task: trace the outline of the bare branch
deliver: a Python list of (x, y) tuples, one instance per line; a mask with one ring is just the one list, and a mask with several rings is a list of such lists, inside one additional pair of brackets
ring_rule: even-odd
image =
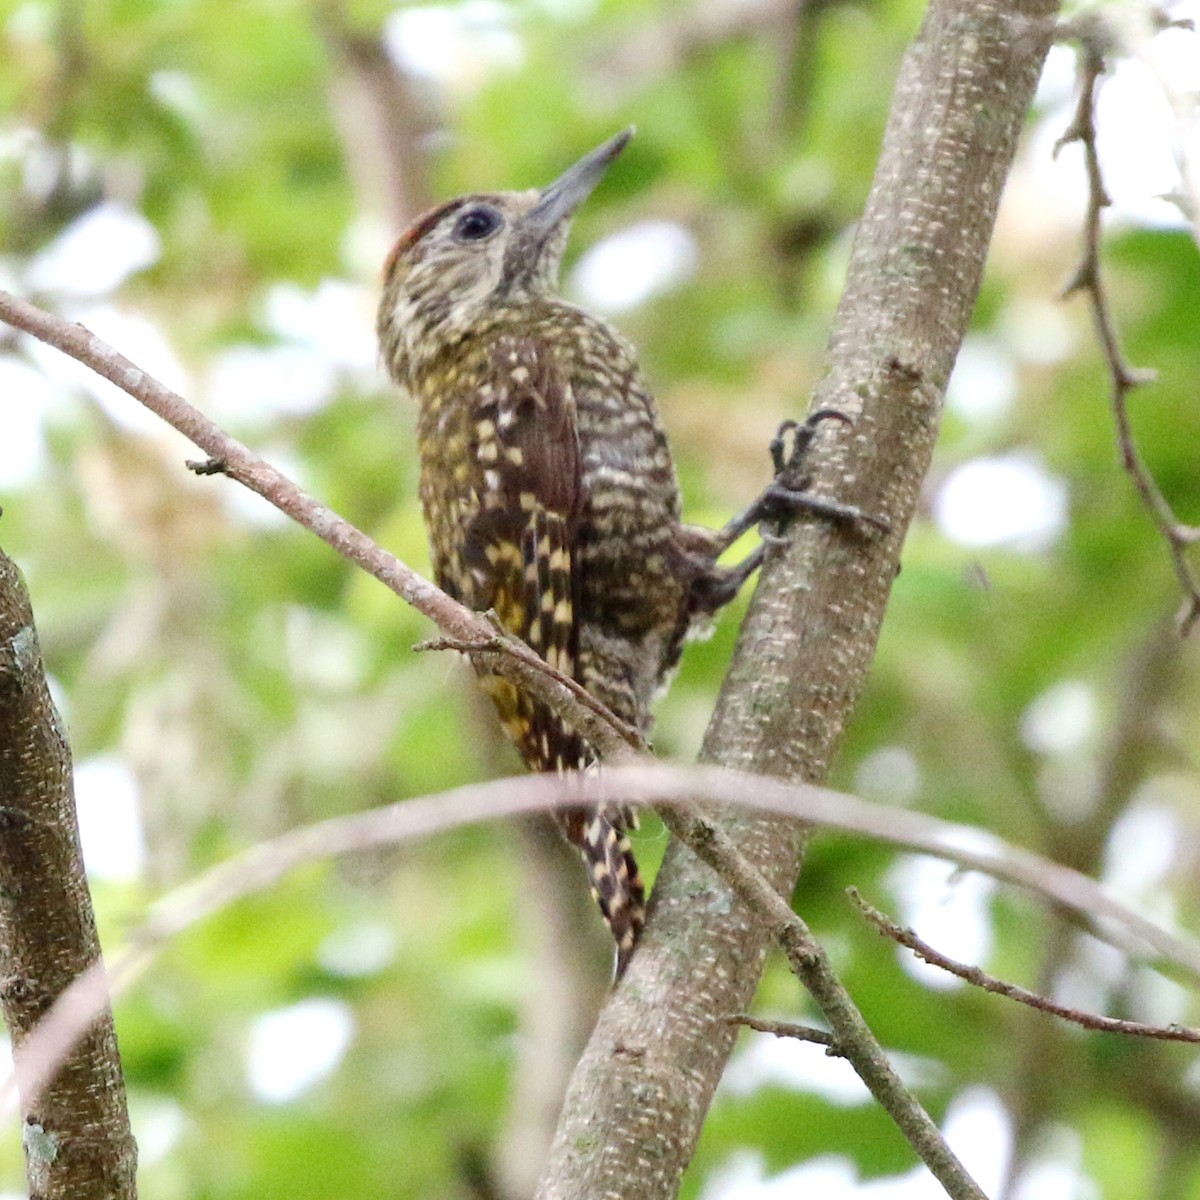
[(6, 292), (0, 291), (0, 319), (69, 355), (125, 391), (202, 449), (210, 458), (198, 468), (193, 462), (186, 465), (200, 474), (225, 474), (255, 492), (385, 585), (433, 621), (473, 662), (478, 671), (503, 675), (535, 693), (578, 731), (602, 756), (611, 759), (645, 747), (641, 737), (578, 684), (549, 665), (518, 639), (499, 636), (486, 617), (467, 609), (375, 543), (338, 514), (324, 506), (169, 389), (81, 325), (72, 324)]
[(1100, 80), (1105, 71), (1106, 41), (1102, 21), (1094, 20), (1073, 30), (1080, 39), (1079, 62), (1079, 92), (1073, 117), (1055, 148), (1055, 155), (1064, 146), (1077, 142), (1082, 145), (1088, 186), (1088, 202), (1083, 224), (1083, 246), (1080, 260), (1063, 293), (1086, 292), (1097, 334), (1110, 377), (1112, 405), (1123, 466), (1166, 543), (1185, 602), (1178, 619), (1181, 633), (1187, 635), (1200, 617), (1200, 580), (1187, 559), (1187, 549), (1200, 539), (1200, 528), (1180, 522), (1136, 447), (1128, 410), (1129, 397), (1135, 388), (1154, 379), (1154, 373), (1132, 367), (1124, 357), (1100, 263), (1101, 215), (1111, 202), (1105, 188), (1096, 145), (1095, 102)]
[(785, 953), (794, 974), (811, 995), (829, 1023), (839, 1054), (848, 1060), (877, 1101), (891, 1117), (915, 1151), (953, 1200), (987, 1200), (983, 1193), (946, 1142), (935, 1123), (897, 1073), (808, 926), (738, 849), (732, 839), (710, 820), (671, 809), (661, 811), (665, 825), (697, 855), (720, 873), (741, 900), (762, 920)]
[(784, 1037), (813, 1043), (826, 1046), (828, 1056), (842, 1057), (833, 1034), (815, 1027), (793, 1023), (756, 1018), (745, 1014), (736, 1014), (726, 1019), (730, 1022), (757, 1031), (771, 1034), (777, 1037)]
[[(1097, 883), (1073, 871), (989, 837), (989, 849), (963, 850), (982, 841), (981, 832), (909, 811), (874, 805), (848, 794), (715, 768), (684, 768), (648, 763), (580, 775), (524, 776), (465, 787), (303, 827), (257, 845), (162, 897), (122, 951), (109, 955), (108, 989), (100, 965), (77, 980), (38, 1024), (24, 1045), (23, 1086), (34, 1092), (107, 1003), (109, 991), (119, 997), (141, 976), (163, 946), (186, 930), (243, 898), (272, 886), (293, 870), (328, 858), (407, 841), (476, 822), (548, 809), (618, 799), (628, 804), (683, 804), (693, 799), (764, 810), (935, 855), (1026, 888), (1064, 910), (1087, 916), (1101, 914), (1196, 978), (1200, 978), (1200, 945), (1162, 930), (1113, 900)], [(0, 1091), (0, 1102), (12, 1104), (12, 1079)], [(772, 901), (771, 912), (783, 917)]]
[[(46, 1200), (87, 1195), (129, 1200), (136, 1195), (136, 1150), (130, 1129), (119, 1056), (100, 955), (100, 947), (79, 841), (69, 746), (49, 693), (28, 595), (16, 565), (0, 552), (0, 990), (0, 1006), (13, 1043), (14, 1068), (26, 1130), (26, 1166), (30, 1194)], [(42, 1016), (91, 967), (99, 988), (90, 999), (86, 1020), (55, 1057), (53, 1079), (26, 1076), (26, 1047), (35, 1040)]]
[[(552, 683), (558, 711), (586, 736), (597, 727), (610, 757), (628, 755), (631, 732), (572, 680), (554, 671), (522, 643), (498, 634), (494, 621), (463, 608), (332, 512), (320, 506), (286, 478), (83, 327), (71, 326), (10, 295), (0, 292), (0, 316), (79, 359), (135, 397), (191, 439), (210, 456), (204, 470), (225, 474), (251, 488), (377, 577), (440, 625), (448, 639), (436, 644), (466, 651), (480, 668), (508, 675), (541, 697)], [(836, 1030), (846, 1054), (869, 1087), (954, 1198), (982, 1196), (940, 1136), (936, 1126), (901, 1081), (835, 975), (823, 951), (766, 880), (709, 821), (668, 819), (669, 827), (703, 858), (719, 868), (736, 892), (776, 931), (799, 977), (808, 986)], [(100, 975), (81, 984), (81, 992), (99, 987)], [(287, 856), (280, 856), (272, 866), (276, 871)], [(87, 1012), (86, 996), (78, 1011)]]
[[(828, 354), (810, 410), (835, 409), (854, 421), (852, 430), (823, 430), (810, 460), (813, 490), (877, 515), (891, 527), (886, 538), (854, 539), (822, 522), (808, 523), (764, 566), (701, 754), (706, 760), (795, 780), (823, 781), (864, 686), (896, 569), (899, 550), (928, 472), (948, 379), (975, 304), (999, 198), (1054, 27), (1056, 0), (932, 0), (900, 71), (872, 191), (855, 236), (845, 291), (830, 333)], [(737, 1032), (712, 1015), (746, 1010), (758, 985), (769, 939), (761, 921), (738, 898), (732, 903), (710, 867), (673, 841), (655, 885), (655, 903), (638, 956), (603, 1012), (573, 1079), (537, 1200), (595, 1200), (618, 1192), (635, 1171), (641, 1200), (674, 1198)], [(731, 815), (720, 822), (742, 853), (781, 895), (790, 895), (800, 868), (805, 832), (790, 823)], [(644, 1051), (636, 1061), (613, 1050), (632, 1045)]]
[(983, 990), (1009, 998), (1034, 1009), (1056, 1016), (1091, 1030), (1169, 1041), (1200, 1042), (1200, 1029), (1177, 1025), (1162, 1026), (1104, 1016), (1061, 1005), (1040, 994), (989, 975), (977, 967), (956, 961), (936, 950), (917, 936), (912, 930), (903, 928), (867, 902), (855, 888), (849, 888), (846, 893), (865, 918), (885, 936), (911, 950), (925, 961)]

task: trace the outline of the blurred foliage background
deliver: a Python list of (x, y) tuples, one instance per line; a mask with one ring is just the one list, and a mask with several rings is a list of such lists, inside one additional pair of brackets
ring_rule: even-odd
[[(403, 7), (386, 1), (2, 0), (0, 21), (0, 284), (93, 328), (419, 569), (428, 567), (415, 491), (414, 412), (377, 369), (372, 333), (378, 269), (391, 241), (425, 205), (458, 191), (542, 185), (618, 127), (636, 122), (639, 134), (578, 220), (566, 272), (567, 294), (608, 311), (638, 345), (671, 432), (690, 518), (717, 524), (759, 490), (777, 422), (802, 411), (820, 368), (855, 220), (867, 193), (897, 64), (925, 8), (915, 0), (459, 0)], [(1057, 300), (1075, 262), (1083, 194), (1078, 149), (1050, 156), (1071, 106), (1072, 55), (1056, 48), (1008, 192), (977, 317), (958, 368), (925, 508), (910, 533), (871, 684), (848, 738), (833, 784), (985, 828), (1105, 879), (1122, 898), (1160, 919), (1197, 927), (1200, 847), (1197, 646), (1171, 631), (1179, 594), (1166, 552), (1118, 464), (1105, 377), (1082, 300)], [(410, 649), (430, 628), (389, 594), (221, 478), (194, 479), (181, 464), (195, 452), (112, 389), (28, 340), (0, 331), (0, 543), (24, 568), (78, 766), (81, 816), (105, 944), (116, 945), (154, 897), (235, 851), (290, 827), (515, 769), (460, 664)], [(468, 828), (421, 845), (307, 871), (182, 938), (116, 1011), (148, 1198), (514, 1197), (526, 1194), (571, 1056), (605, 994), (608, 952), (570, 856), (536, 824)], [(832, 949), (857, 1001), (992, 1194), (1024, 1198), (1200, 1196), (1200, 1078), (1189, 1050), (1081, 1033), (918, 970), (864, 928), (842, 896), (851, 883), (947, 951), (1083, 1007), (1147, 1020), (1200, 1022), (1194, 991), (1125, 960), (1027, 897), (858, 840), (819, 837), (795, 901)], [(1132, 360), (1159, 373), (1132, 401), (1137, 442), (1181, 519), (1200, 522), (1200, 265), (1193, 230), (1164, 194), (1183, 191), (1172, 155), (1196, 140), (1195, 79), (1171, 83), (1197, 43), (1183, 29), (1157, 34), (1132, 4), (1107, 5), (1129, 56), (1101, 96), (1101, 146), (1115, 201), (1104, 250), (1112, 299)], [(792, 1194), (807, 1182), (823, 1195), (936, 1196), (897, 1132), (820, 1050), (745, 1033), (683, 1191), (710, 1200)], [(736, 635), (740, 606), (688, 658), (658, 717), (657, 750), (672, 760), (693, 757)], [(804, 1019), (807, 1008), (787, 972), (774, 963), (758, 999), (763, 1014)], [(23, 1192), (17, 1129), (0, 1141), (0, 1192)], [(648, 820), (639, 854), (656, 863), (664, 835)]]

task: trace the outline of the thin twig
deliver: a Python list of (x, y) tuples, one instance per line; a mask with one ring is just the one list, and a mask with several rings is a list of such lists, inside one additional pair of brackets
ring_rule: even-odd
[[(713, 768), (683, 769), (648, 763), (635, 767), (615, 767), (597, 774), (525, 777), (472, 786), (294, 830), (222, 864), (159, 901), (150, 920), (130, 939), (129, 950), (110, 956), (109, 983), (115, 998), (147, 968), (159, 948), (185, 929), (246, 896), (271, 886), (295, 868), (327, 858), (426, 835), (475, 821), (560, 806), (573, 806), (617, 798), (626, 803), (682, 803), (690, 797), (750, 807), (859, 832), (986, 870), (1004, 879), (1023, 881), (1065, 908), (1103, 909), (1142, 934), (1155, 928), (1114, 902), (1095, 883), (1067, 869), (997, 843), (992, 853), (956, 850), (979, 833), (912, 812), (900, 812), (828, 790)], [(840, 1052), (855, 1065), (876, 1094), (885, 1093), (891, 1106), (915, 1104), (883, 1065), (858, 1043), (862, 1019), (832, 976), (823, 952), (802, 922), (714, 828), (675, 809), (671, 827), (713, 864), (772, 926), (836, 1032), (832, 1036)], [(102, 968), (77, 979), (27, 1041), (23, 1056), (31, 1081), (44, 1079), (105, 1002)], [(927, 1136), (927, 1120), (918, 1108), (904, 1114), (901, 1126)], [(1195, 972), (1200, 970), (1200, 951), (1182, 942), (1178, 964)], [(1179, 941), (1163, 931), (1155, 931), (1168, 947)]]
[(421, 641), (413, 644), (412, 649), (414, 653), (450, 651), (471, 655), (479, 654), (485, 650), (498, 649), (503, 640), (496, 635), (489, 639), (472, 641), (448, 637), (438, 637)]
[(740, 1025), (759, 1032), (768, 1033), (774, 1036), (810, 1042), (826, 1046), (828, 1056), (842, 1057), (842, 1053), (833, 1035), (827, 1031), (815, 1027), (788, 1022), (769, 1020), (753, 1017), (746, 1014), (735, 1014), (727, 1018), (728, 1022)]
[(898, 1074), (830, 962), (828, 956), (807, 925), (749, 861), (722, 829), (707, 818), (671, 808), (659, 809), (666, 828), (715, 870), (746, 906), (764, 922), (783, 951), (797, 979), (811, 996), (828, 1022), (839, 1051), (953, 1200), (986, 1200), (985, 1195), (950, 1148), (930, 1116)]
[(314, 498), (203, 415), (199, 411), (80, 324), (72, 324), (6, 292), (0, 290), (0, 319), (71, 356), (128, 393), (208, 454), (208, 462), (187, 464), (197, 474), (222, 473), (251, 489), (370, 574), (433, 621), (447, 637), (456, 640), (481, 672), (501, 674), (528, 688), (535, 679), (552, 681), (552, 688), (533, 688), (550, 707), (572, 724), (601, 757), (612, 758), (647, 748), (639, 733), (618, 718), (574, 680), (556, 670), (515, 637), (497, 642), (497, 631), (485, 616), (467, 609)]
[[(525, 776), (472, 785), (302, 827), (260, 843), (209, 870), (158, 900), (145, 923), (128, 939), (128, 949), (109, 955), (108, 988), (114, 1000), (133, 984), (166, 941), (247, 896), (269, 888), (295, 869), (334, 857), (403, 842), (480, 821), (544, 810), (616, 801), (633, 805), (681, 804), (696, 801), (744, 807), (873, 838), (906, 849), (929, 854), (1025, 888), (1078, 917), (1100, 914), (1193, 978), (1200, 978), (1200, 947), (1189, 938), (1163, 930), (1113, 899), (1099, 884), (1077, 872), (988, 836), (988, 848), (965, 849), (982, 841), (980, 832), (913, 811), (872, 804), (849, 794), (715, 767), (683, 768), (647, 761), (635, 766), (614, 766), (597, 773)], [(37, 1088), (107, 1001), (102, 964), (96, 972), (79, 977), (31, 1034), (22, 1050), (30, 1088)], [(1132, 954), (1140, 949), (1101, 926), (1095, 933)], [(0, 1086), (0, 1108), (7, 1092)]]
[[(102, 964), (72, 984), (23, 1045), (23, 1058), (31, 1089), (46, 1078), (111, 996), (116, 999), (136, 981), (165, 944), (189, 928), (246, 897), (272, 887), (293, 870), (340, 855), (365, 852), (485, 820), (614, 799), (631, 804), (680, 804), (693, 800), (751, 808), (872, 837), (891, 844), (928, 853), (1030, 889), (1066, 911), (1099, 911), (1140, 937), (1193, 977), (1200, 977), (1200, 946), (1162, 930), (1113, 900), (1097, 883), (1073, 871), (995, 840), (991, 851), (965, 851), (960, 847), (979, 840), (978, 832), (914, 812), (873, 804), (840, 792), (712, 767), (683, 768), (650, 762), (585, 774), (525, 776), (469, 786), (299, 828), (254, 846), (158, 899), (145, 923), (128, 938), (127, 948), (108, 955), (108, 990)], [(0, 1107), (10, 1093), (0, 1086)]]
[(866, 919), (885, 936), (911, 950), (921, 959), (985, 991), (1006, 997), (1032, 1008), (1058, 1017), (1091, 1030), (1169, 1041), (1200, 1042), (1200, 1029), (1174, 1024), (1165, 1026), (1109, 1017), (1061, 1005), (1038, 993), (992, 976), (977, 967), (953, 960), (935, 949), (921, 939), (910, 929), (903, 928), (867, 902), (855, 888), (848, 888), (847, 894)]
[(1078, 142), (1083, 149), (1088, 188), (1088, 202), (1083, 225), (1083, 243), (1080, 261), (1062, 295), (1086, 292), (1111, 382), (1111, 400), (1123, 465), (1166, 543), (1185, 602), (1178, 619), (1181, 633), (1187, 635), (1200, 617), (1200, 580), (1188, 561), (1187, 549), (1200, 539), (1200, 528), (1180, 522), (1136, 447), (1128, 410), (1128, 398), (1135, 388), (1154, 379), (1154, 372), (1131, 367), (1124, 356), (1100, 266), (1101, 214), (1111, 202), (1105, 188), (1096, 146), (1095, 101), (1100, 80), (1106, 69), (1103, 31), (1090, 25), (1076, 30), (1080, 39), (1079, 94), (1072, 119), (1055, 147), (1055, 155), (1067, 144)]

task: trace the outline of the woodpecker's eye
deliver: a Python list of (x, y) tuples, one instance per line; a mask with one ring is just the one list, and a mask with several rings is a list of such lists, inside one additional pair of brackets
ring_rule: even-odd
[(502, 218), (495, 209), (484, 206), (474, 206), (463, 212), (456, 221), (453, 234), (460, 240), (467, 241), (478, 241), (487, 237), (500, 227)]

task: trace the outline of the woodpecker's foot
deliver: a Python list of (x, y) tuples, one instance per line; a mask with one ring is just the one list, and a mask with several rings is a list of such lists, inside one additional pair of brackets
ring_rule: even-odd
[(815, 412), (802, 422), (784, 421), (769, 445), (776, 477), (749, 506), (735, 517), (718, 533), (716, 541), (720, 549), (726, 548), (749, 529), (760, 525), (760, 535), (768, 548), (783, 544), (782, 531), (795, 515), (802, 512), (858, 527), (866, 526), (885, 534), (891, 529), (886, 522), (853, 506), (812, 494), (808, 490), (809, 478), (803, 469), (804, 460), (821, 422), (832, 419), (851, 426), (851, 420), (839, 411), (826, 409)]
[[(750, 505), (718, 531), (703, 531), (681, 526), (688, 543), (683, 549), (689, 577), (689, 610), (695, 613), (713, 613), (732, 600), (747, 580), (760, 567), (771, 552), (787, 544), (783, 532), (794, 516), (801, 512), (860, 528), (868, 527), (884, 535), (891, 529), (887, 522), (856, 507), (809, 493), (809, 478), (803, 471), (803, 461), (821, 422), (832, 419), (850, 426), (852, 420), (836, 410), (818, 410), (803, 421), (785, 420), (769, 445), (776, 476)], [(743, 562), (730, 566), (717, 565), (717, 560), (743, 533), (758, 526), (761, 543)]]
[(772, 524), (777, 532), (763, 532), (764, 541), (777, 545), (787, 541), (780, 533), (796, 514), (805, 513), (861, 528), (865, 526), (885, 535), (891, 529), (887, 522), (855, 506), (824, 498), (777, 479), (766, 487), (755, 502), (758, 512), (758, 521)]
[(804, 460), (821, 423), (827, 420), (835, 420), (847, 426), (854, 424), (850, 418), (837, 410), (823, 409), (810, 414), (802, 423), (786, 419), (769, 445), (776, 478), (764, 490), (751, 509), (757, 508), (759, 522), (767, 522), (775, 526), (776, 533), (763, 532), (764, 541), (777, 544), (781, 541), (780, 532), (797, 513), (803, 512), (860, 527), (868, 526), (881, 533), (888, 533), (891, 527), (884, 521), (856, 507), (814, 495), (808, 491), (809, 477), (803, 471)]
[[(769, 543), (765, 538), (763, 543), (756, 547), (742, 562), (726, 567), (713, 564), (696, 577), (690, 587), (688, 605), (692, 612), (712, 614), (732, 601), (752, 574), (760, 567), (765, 559)], [(777, 540), (772, 537), (768, 540), (773, 543)]]
[[(798, 475), (804, 459), (822, 421), (835, 420), (851, 427), (853, 423), (851, 419), (837, 410), (823, 409), (811, 414), (802, 423), (789, 419), (782, 422), (770, 444), (770, 451), (776, 477)], [(789, 434), (791, 442), (790, 451), (788, 447)]]

